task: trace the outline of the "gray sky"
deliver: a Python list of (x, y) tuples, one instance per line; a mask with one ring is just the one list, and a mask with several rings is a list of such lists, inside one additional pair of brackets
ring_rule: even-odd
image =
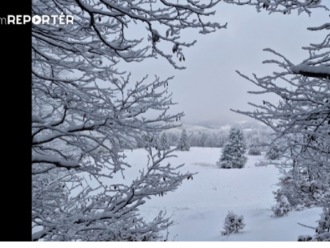
[[(247, 102), (261, 103), (262, 99), (266, 99), (275, 103), (279, 100), (273, 95), (256, 95), (248, 94), (247, 91), (260, 90), (256, 86), (242, 78), (234, 71), (237, 70), (249, 76), (255, 73), (259, 76), (264, 76), (281, 69), (274, 65), (262, 64), (265, 59), (278, 59), (272, 54), (261, 50), (265, 48), (271, 48), (284, 55), (292, 62), (298, 64), (309, 55), (300, 48), (311, 43), (320, 43), (325, 37), (326, 32), (317, 31), (317, 32), (308, 31), (307, 27), (319, 26), (329, 21), (329, 12), (322, 9), (313, 11), (310, 18), (305, 12), (298, 16), (296, 12), (290, 15), (276, 14), (269, 15), (265, 12), (257, 13), (255, 8), (251, 6), (238, 6), (220, 3), (216, 6), (216, 14), (207, 20), (218, 22), (222, 25), (228, 21), (227, 29), (221, 29), (212, 34), (204, 35), (193, 29), (182, 33), (181, 38), (187, 41), (197, 40), (196, 44), (189, 48), (184, 48), (186, 62), (180, 62), (188, 68), (184, 70), (176, 70), (163, 58), (146, 60), (140, 63), (120, 64), (119, 69), (132, 72), (132, 81), (139, 80), (148, 73), (151, 79), (157, 74), (162, 79), (172, 76), (175, 78), (169, 82), (169, 92), (173, 92), (173, 101), (179, 104), (172, 107), (170, 114), (184, 111), (185, 115), (181, 122), (202, 122), (206, 121), (227, 122), (249, 120), (247, 116), (236, 114), (228, 109), (251, 110), (255, 109)], [(322, 2), (330, 9), (330, 1), (326, 0)], [(141, 28), (145, 28), (139, 24)]]

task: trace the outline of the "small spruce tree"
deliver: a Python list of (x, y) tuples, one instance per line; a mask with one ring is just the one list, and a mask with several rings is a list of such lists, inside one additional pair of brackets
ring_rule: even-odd
[(170, 145), (166, 134), (165, 131), (158, 140), (158, 149), (161, 150), (166, 150), (170, 149)]
[(244, 220), (242, 215), (239, 216), (235, 214), (231, 211), (229, 211), (225, 219), (224, 226), (225, 231), (222, 231), (221, 234), (224, 235), (228, 235), (232, 233), (237, 233), (245, 227), (245, 225)]
[(188, 136), (185, 129), (182, 132), (181, 137), (178, 143), (177, 148), (178, 149), (182, 151), (188, 151), (190, 150), (190, 146)]
[(244, 155), (246, 151), (246, 147), (244, 138), (242, 130), (238, 128), (231, 128), (229, 136), (229, 140), (225, 145), (222, 151), (222, 154), (219, 161), (216, 164), (222, 168), (243, 168), (247, 160), (247, 159)]

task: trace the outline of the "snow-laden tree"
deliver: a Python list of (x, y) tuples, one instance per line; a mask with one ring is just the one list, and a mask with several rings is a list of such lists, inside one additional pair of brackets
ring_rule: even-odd
[[(313, 169), (330, 166), (330, 91), (329, 84), (330, 80), (329, 43), (329, 34), (325, 39), (317, 44), (311, 44), (303, 49), (307, 51), (309, 56), (299, 64), (293, 64), (289, 59), (277, 52), (269, 48), (263, 49), (281, 58), (278, 60), (275, 59), (263, 61), (267, 63), (277, 64), (283, 70), (272, 75), (263, 77), (258, 77), (253, 73), (253, 79), (239, 72), (238, 74), (263, 89), (259, 92), (249, 92), (253, 94), (268, 93), (274, 93), (282, 99), (277, 106), (265, 100), (261, 105), (249, 103), (258, 109), (253, 112), (235, 111), (235, 112), (247, 115), (262, 122), (271, 128), (274, 132), (276, 136), (274, 140), (281, 139), (285, 141), (281, 145), (282, 155), (291, 160), (294, 168), (298, 170), (298, 167), (306, 167)], [(298, 9), (299, 13), (304, 11), (310, 14), (312, 8), (322, 7), (321, 1), (314, 1), (310, 0), (304, 1), (265, 1), (257, 1), (260, 5), (249, 3), (258, 6), (258, 10), (267, 3), (265, 9), (271, 13), (276, 12), (289, 13), (294, 9)], [(307, 28), (311, 31), (330, 29), (330, 22), (317, 27)], [(283, 87), (278, 85), (278, 81), (288, 84)]]
[[(330, 90), (329, 86), (330, 82), (329, 43), (329, 34), (325, 39), (317, 44), (313, 44), (302, 48), (308, 52), (309, 56), (299, 64), (293, 64), (289, 59), (277, 52), (269, 48), (263, 50), (273, 53), (281, 59), (279, 60), (274, 59), (265, 61), (263, 63), (273, 63), (284, 69), (280, 72), (277, 72), (270, 76), (250, 78), (238, 72), (240, 75), (263, 89), (261, 92), (249, 92), (252, 93), (273, 93), (279, 96), (281, 100), (277, 106), (265, 100), (261, 105), (249, 103), (259, 110), (252, 112), (235, 111), (256, 119), (271, 127), (276, 136), (274, 140), (283, 140), (281, 147), (281, 155), (291, 161), (292, 171), (294, 180), (298, 177), (297, 175), (302, 168), (307, 168), (307, 172), (311, 175), (309, 180), (314, 180), (316, 175), (324, 168), (330, 168)], [(310, 14), (310, 8), (320, 6), (320, 1), (307, 1), (303, 2), (297, 1), (295, 7), (300, 11), (305, 11)], [(330, 29), (330, 24), (327, 23), (317, 27), (307, 28), (312, 31)], [(278, 81), (284, 82), (288, 85), (283, 87), (278, 85)], [(286, 7), (288, 14), (293, 7), (291, 5)], [(316, 180), (321, 180), (329, 177), (324, 175)], [(268, 7), (268, 11), (273, 12), (272, 8)], [(327, 169), (325, 173), (329, 173)]]
[(167, 136), (169, 141), (170, 146), (176, 146), (180, 137), (178, 134), (179, 133), (169, 132), (171, 131), (167, 132)]
[(221, 232), (222, 235), (228, 235), (232, 233), (237, 233), (245, 227), (244, 219), (242, 215), (239, 216), (231, 211), (229, 211), (225, 219), (224, 226), (222, 227), (226, 230)]
[(253, 137), (250, 141), (248, 152), (249, 155), (261, 155), (261, 145), (258, 137)]
[(313, 8), (322, 8), (326, 10), (328, 10), (328, 9), (325, 4), (323, 6), (322, 1), (323, 0), (224, 0), (224, 2), (237, 5), (250, 5), (255, 7), (258, 12), (265, 10), (269, 12), (270, 13), (274, 13), (291, 14), (292, 11), (297, 11), (299, 15), (300, 14), (304, 12), (310, 15)]
[(217, 163), (218, 167), (230, 169), (228, 168), (243, 168), (248, 158), (244, 155), (246, 151), (246, 146), (242, 130), (238, 128), (232, 127), (230, 130), (228, 142), (224, 145), (220, 159)]
[(272, 206), (272, 210), (276, 216), (282, 216), (287, 214), (292, 209), (290, 204), (286, 196), (284, 195), (278, 195), (278, 197), (276, 205)]
[[(281, 155), (288, 160), (282, 165), (291, 168), (292, 179), (295, 186), (292, 189), (294, 194), (299, 193), (299, 174), (302, 170), (306, 170), (308, 182), (316, 181), (322, 184), (326, 184), (329, 177), (330, 169), (330, 59), (329, 61), (330, 53), (329, 47), (330, 43), (330, 37), (328, 33), (323, 41), (303, 47), (303, 50), (307, 51), (306, 59), (297, 64), (291, 62), (289, 58), (270, 48), (263, 49), (265, 51), (270, 52), (278, 58), (264, 61), (263, 63), (277, 64), (282, 70), (271, 75), (260, 77), (253, 74), (253, 79), (239, 72), (238, 74), (261, 88), (261, 92), (249, 92), (255, 94), (274, 93), (281, 99), (277, 105), (265, 100), (260, 104), (249, 103), (257, 109), (253, 112), (235, 111), (235, 112), (247, 115), (262, 122), (271, 128), (275, 134), (274, 142), (280, 139), (285, 141), (281, 147)], [(230, 1), (235, 4), (242, 5), (246, 4), (255, 6), (259, 12), (263, 9), (271, 13), (279, 12), (285, 14), (291, 14), (292, 10), (297, 10), (299, 14), (303, 12), (311, 15), (313, 8), (321, 8), (329, 10), (320, 0), (296, 0), (292, 1), (282, 0), (266, 0), (244, 1)], [(330, 23), (323, 23), (316, 27), (309, 27), (308, 30), (313, 32), (330, 29)], [(279, 82), (286, 85), (280, 87)], [(308, 193), (312, 195), (312, 191)]]
[(181, 151), (189, 151), (190, 149), (190, 145), (189, 138), (185, 129), (183, 129), (181, 135), (180, 139), (179, 140), (177, 145), (177, 149)]
[(330, 241), (330, 204), (329, 202), (328, 207), (323, 207), (323, 213), (322, 211), (321, 218), (317, 221), (318, 223), (318, 225), (315, 231), (316, 233), (312, 240), (313, 241)]
[(330, 206), (326, 207), (323, 207), (323, 211), (321, 214), (321, 218), (316, 222), (318, 222), (318, 226), (316, 228), (303, 225), (299, 223), (301, 225), (310, 228), (315, 229), (315, 233), (316, 233), (313, 237), (310, 235), (301, 235), (298, 237), (298, 241), (330, 241)]
[(304, 207), (318, 206), (322, 206), (330, 201), (330, 176), (329, 169), (325, 168), (319, 168), (316, 170), (309, 171), (305, 168), (303, 168), (299, 171), (293, 174), (293, 169), (281, 169), (282, 175), (279, 179), (278, 187), (279, 185), (280, 187), (277, 191), (273, 192), (277, 200), (279, 200), (281, 195), (285, 195), (293, 209), (297, 209), (298, 210)]
[(268, 150), (265, 154), (265, 157), (270, 160), (276, 160), (280, 158), (281, 156), (281, 152), (279, 147), (277, 146), (279, 145), (271, 145)]
[(158, 137), (157, 149), (160, 150), (169, 150), (170, 148), (170, 147), (167, 135), (165, 132), (163, 132), (160, 137), (159, 139)]
[[(173, 222), (161, 212), (152, 221), (146, 222), (139, 216), (138, 207), (152, 196), (161, 196), (176, 189), (191, 173), (182, 174), (177, 169), (166, 162), (166, 158), (170, 157), (173, 150), (155, 151), (151, 148), (155, 145), (154, 139), (160, 132), (176, 126), (176, 122), (183, 114), (170, 115), (166, 112), (172, 104), (171, 95), (167, 93), (167, 87), (170, 79), (150, 78), (146, 77), (134, 83), (130, 81), (130, 75), (121, 71), (117, 67), (118, 62), (142, 62), (144, 59), (162, 57), (177, 69), (185, 69), (177, 63), (185, 61), (184, 48), (192, 46), (195, 42), (183, 42), (180, 36), (181, 30), (189, 28), (197, 28), (204, 35), (227, 26), (205, 21), (206, 17), (215, 13), (212, 9), (218, 2), (200, 3), (191, 0), (185, 3), (145, 0), (138, 1), (80, 0), (46, 0), (32, 2), (32, 15), (47, 15), (51, 17), (49, 24), (32, 24), (32, 240), (59, 241), (153, 240), (166, 239), (161, 232), (167, 229)], [(135, 180), (116, 183), (113, 178), (131, 167), (126, 161), (122, 148), (134, 148), (139, 144), (147, 150), (149, 160)], [(135, 23), (145, 26), (145, 33), (129, 33)], [(68, 15), (73, 16), (73, 24), (63, 24), (63, 19), (52, 17), (57, 15), (63, 16)], [(150, 110), (158, 111), (159, 115), (154, 118), (149, 118), (144, 114)], [(165, 49), (169, 45), (173, 48)]]

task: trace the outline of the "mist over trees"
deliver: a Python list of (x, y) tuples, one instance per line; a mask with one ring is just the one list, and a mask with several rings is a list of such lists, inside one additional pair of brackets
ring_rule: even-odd
[[(230, 129), (205, 129), (198, 131), (191, 129), (187, 128), (186, 130), (188, 134), (190, 147), (207, 147), (222, 148), (228, 140), (229, 134)], [(257, 150), (260, 150), (260, 152), (265, 152), (268, 150), (268, 146), (270, 139), (271, 132), (266, 130), (261, 129), (257, 127), (246, 130), (242, 129), (245, 137), (247, 147), (253, 146), (257, 146)], [(176, 146), (181, 136), (181, 130), (176, 129), (166, 130), (165, 132), (167, 135), (170, 146)]]

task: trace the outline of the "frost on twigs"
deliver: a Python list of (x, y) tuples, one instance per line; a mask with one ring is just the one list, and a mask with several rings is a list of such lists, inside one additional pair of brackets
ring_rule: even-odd
[[(255, 6), (255, 7), (258, 12), (265, 11), (269, 13), (269, 14), (276, 13), (280, 13), (286, 15), (286, 14), (290, 14), (295, 11), (297, 11), (298, 15), (302, 13), (307, 13), (309, 16), (312, 13), (310, 9), (318, 8), (322, 8), (326, 10), (328, 10), (327, 6), (321, 4), (324, 3), (319, 0), (294, 0), (290, 1), (286, 0), (248, 0), (244, 1), (240, 0), (224, 0), (224, 2), (233, 4), (242, 5), (250, 5)], [(328, 1), (323, 1), (326, 2)]]
[[(279, 97), (279, 101), (273, 103), (266, 100), (260, 103), (248, 103), (256, 108), (253, 112), (235, 110), (235, 112), (243, 114), (262, 122), (274, 131), (273, 145), (279, 140), (283, 141), (279, 147), (279, 154), (281, 158), (278, 162), (278, 166), (284, 175), (280, 180), (281, 188), (277, 191), (278, 203), (273, 208), (274, 213), (281, 216), (287, 213), (291, 207), (295, 208), (300, 206), (307, 207), (329, 204), (330, 172), (330, 92), (329, 87), (330, 83), (329, 38), (328, 32), (330, 24), (325, 23), (318, 27), (309, 27), (310, 31), (326, 30), (324, 39), (316, 43), (310, 44), (302, 48), (307, 53), (305, 59), (299, 63), (293, 63), (285, 56), (269, 48), (263, 49), (276, 57), (265, 61), (263, 63), (276, 65), (280, 69), (271, 74), (261, 77), (254, 74), (250, 77), (238, 72), (239, 75), (259, 87), (259, 91), (248, 92), (254, 94), (273, 93)], [(262, 10), (271, 13), (277, 13), (289, 14), (297, 9), (298, 14), (304, 12), (310, 15), (315, 8), (330, 10), (324, 5), (330, 1), (312, 0), (296, 0), (292, 1), (282, 0), (257, 0), (253, 1), (223, 0), (240, 5), (254, 5), (258, 11)], [(269, 159), (278, 157), (275, 150), (273, 154), (268, 154)]]
[(221, 232), (222, 235), (228, 235), (232, 233), (237, 233), (245, 227), (245, 225), (244, 220), (242, 215), (239, 216), (235, 214), (231, 211), (229, 211), (225, 219), (224, 226), (222, 227), (226, 230)]
[[(146, 221), (140, 216), (138, 208), (153, 196), (164, 195), (177, 189), (186, 178), (192, 178), (192, 173), (182, 173), (166, 161), (175, 149), (170, 150), (164, 136), (163, 148), (155, 151), (157, 137), (163, 132), (180, 125), (176, 123), (184, 114), (169, 114), (168, 110), (173, 105), (171, 95), (167, 93), (170, 78), (163, 80), (156, 76), (152, 78), (145, 77), (136, 82), (132, 82), (131, 75), (117, 68), (119, 62), (142, 62), (147, 58), (164, 57), (175, 69), (185, 69), (178, 62), (171, 49), (162, 50), (162, 44), (175, 45), (175, 55), (184, 58), (183, 49), (193, 46), (196, 41), (184, 42), (180, 35), (183, 29), (197, 29), (205, 34), (224, 27), (217, 23), (208, 22), (207, 18), (216, 12), (212, 10), (216, 3), (211, 1), (207, 4), (199, 4), (192, 0), (183, 5), (172, 1), (133, 1), (129, 0), (113, 1), (83, 0), (72, 1), (61, 0), (33, 1), (31, 8), (32, 15), (73, 15), (73, 23), (59, 27), (55, 24), (32, 24), (32, 131), (32, 221), (32, 241), (145, 241), (164, 240), (162, 233), (174, 223), (161, 212), (152, 221)], [(148, 162), (137, 161), (142, 169), (130, 180), (124, 177), (132, 166), (127, 160), (124, 149), (133, 149), (138, 147), (145, 149), (148, 156)], [(147, 27), (146, 33), (136, 32), (131, 29), (133, 22)], [(153, 111), (153, 117), (148, 116), (149, 111)]]
[(277, 147), (279, 146), (273, 145), (275, 146), (271, 146), (267, 152), (266, 151), (265, 157), (270, 160), (278, 160), (280, 157), (281, 152), (279, 148)]

